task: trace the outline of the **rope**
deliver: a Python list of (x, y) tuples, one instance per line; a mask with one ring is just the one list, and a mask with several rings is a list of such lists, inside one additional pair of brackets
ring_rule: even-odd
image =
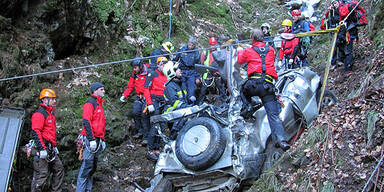
[(168, 41), (171, 41), (171, 31), (172, 19), (171, 21), (172, 15), (172, 0), (170, 0), (169, 5), (169, 28)]
[(384, 158), (384, 155), (383, 155), (380, 160), (378, 164), (376, 166), (370, 177), (366, 183), (362, 191), (363, 192), (365, 191), (368, 186), (368, 185), (371, 181), (374, 175), (380, 166), (380, 165), (382, 162)]
[[(25, 78), (38, 76), (64, 72), (78, 70), (84, 69), (93, 68), (101, 66), (109, 65), (133, 61), (135, 59), (124, 59), (126, 60), (121, 60), (117, 61), (107, 62), (96, 64), (89, 65), (76, 67), (64, 69), (48, 71), (46, 72), (37, 73), (25, 75), (10, 77), (0, 79), (0, 82), (12, 80)], [(173, 53), (144, 57), (140, 60), (144, 60), (154, 58), (161, 56), (167, 56), (176, 54), (193, 52), (198, 51), (202, 51), (213, 48), (211, 47), (206, 47), (208, 48), (203, 48), (190, 50)], [(214, 48), (218, 48), (222, 47), (233, 46), (233, 44), (230, 45), (214, 46)], [(251, 41), (248, 39), (246, 40), (239, 41), (239, 43)]]

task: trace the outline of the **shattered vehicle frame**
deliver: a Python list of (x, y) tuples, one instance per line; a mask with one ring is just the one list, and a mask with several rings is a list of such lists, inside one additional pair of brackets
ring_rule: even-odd
[[(224, 71), (220, 74), (225, 74), (228, 88), (231, 94), (230, 102), (228, 108), (221, 108), (208, 104), (180, 109), (169, 113), (151, 117), (151, 121), (157, 128), (165, 143), (164, 149), (160, 154), (155, 169), (154, 177), (151, 181), (151, 187), (145, 190), (154, 192), (169, 191), (241, 191), (251, 185), (254, 180), (258, 178), (261, 172), (270, 168), (283, 152), (280, 148), (275, 147), (274, 139), (270, 138), (271, 132), (265, 110), (258, 98), (254, 98), (254, 112), (251, 118), (245, 119), (240, 115), (242, 104), (240, 97), (240, 88), (245, 79), (241, 77), (240, 68), (236, 63), (237, 48), (230, 47), (226, 50), (222, 50), (221, 56), (224, 63)], [(330, 91), (326, 90), (322, 103), (318, 101), (321, 85), (321, 78), (307, 67), (298, 69), (285, 71), (279, 74), (279, 79), (275, 84), (283, 104), (280, 116), (287, 134), (288, 138), (297, 138), (304, 128), (310, 127), (319, 113), (318, 105), (330, 105), (336, 102), (336, 98)], [(189, 118), (179, 134), (176, 140), (170, 140), (162, 133), (159, 123), (170, 122), (180, 118)]]

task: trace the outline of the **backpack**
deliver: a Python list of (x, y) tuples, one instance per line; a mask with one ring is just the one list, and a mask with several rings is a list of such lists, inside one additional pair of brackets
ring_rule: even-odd
[(358, 1), (352, 0), (344, 0), (343, 2), (344, 4), (348, 4), (348, 10), (351, 11), (357, 4), (358, 6), (354, 11), (355, 15), (354, 13), (355, 18), (353, 19), (356, 23), (356, 26), (362, 26), (367, 25), (366, 10), (362, 7), (360, 5)]

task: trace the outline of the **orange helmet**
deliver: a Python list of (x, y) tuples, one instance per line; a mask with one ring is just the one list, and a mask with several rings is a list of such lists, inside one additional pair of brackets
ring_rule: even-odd
[(164, 64), (168, 62), (168, 59), (165, 57), (162, 56), (157, 58), (157, 63), (156, 61), (157, 65), (162, 64)]
[(40, 93), (40, 94), (39, 98), (42, 99), (46, 97), (55, 98), (56, 96), (55, 92), (51, 89), (43, 89)]
[(210, 37), (209, 40), (209, 44), (212, 45), (216, 45), (217, 43), (216, 39), (214, 37)]

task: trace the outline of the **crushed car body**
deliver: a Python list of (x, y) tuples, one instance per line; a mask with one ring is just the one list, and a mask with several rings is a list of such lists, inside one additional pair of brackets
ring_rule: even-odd
[[(219, 107), (209, 104), (200, 105), (177, 110), (170, 113), (151, 117), (151, 122), (157, 126), (159, 133), (166, 144), (156, 164), (154, 177), (151, 181), (151, 187), (145, 191), (239, 191), (251, 185), (254, 180), (258, 178), (261, 172), (271, 167), (283, 152), (280, 148), (276, 148), (270, 136), (271, 132), (265, 111), (259, 98), (253, 98), (253, 115), (249, 118), (244, 118), (240, 115), (242, 106), (240, 95), (240, 87), (245, 80), (241, 74), (241, 68), (235, 63), (237, 50), (230, 47), (226, 50), (221, 50), (219, 62), (224, 67), (220, 74), (224, 74), (232, 97), (227, 107)], [(336, 98), (328, 89), (322, 102), (318, 101), (322, 79), (308, 67), (298, 69), (284, 71), (279, 74), (279, 79), (275, 84), (283, 106), (280, 115), (288, 138), (293, 138), (304, 128), (311, 126), (318, 115), (318, 105), (330, 105), (336, 102)], [(179, 134), (176, 140), (169, 140), (163, 133), (159, 125), (163, 122), (171, 122), (180, 118), (188, 118), (187, 122)]]

